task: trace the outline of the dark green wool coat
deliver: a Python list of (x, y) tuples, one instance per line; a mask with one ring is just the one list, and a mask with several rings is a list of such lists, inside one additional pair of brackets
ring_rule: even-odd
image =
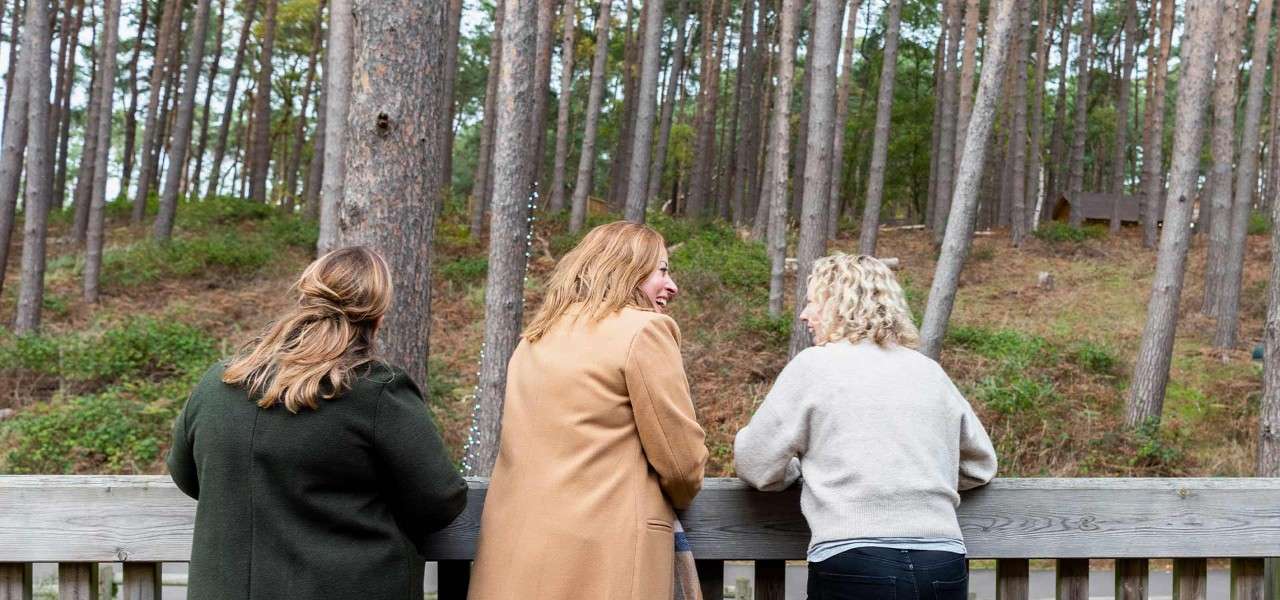
[(404, 372), (378, 364), (364, 369), (347, 393), (293, 415), (280, 404), (264, 410), (251, 401), (244, 390), (221, 382), (224, 365), (216, 365), (204, 375), (177, 421), (168, 466), (176, 485), (198, 501), (187, 596), (192, 600), (304, 600), (315, 599), (422, 600), (424, 560), (419, 556), (426, 535), (450, 523), (465, 508), (466, 484), (453, 467), (418, 388)]

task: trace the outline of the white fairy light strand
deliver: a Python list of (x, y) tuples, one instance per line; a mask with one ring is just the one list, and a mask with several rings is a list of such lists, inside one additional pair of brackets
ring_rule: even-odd
[[(465, 475), (471, 472), (471, 466), (475, 463), (476, 439), (479, 433), (478, 426), (481, 408), (480, 395), (480, 376), (485, 354), (485, 344), (482, 340), (481, 348), (477, 362), (476, 382), (472, 393), (463, 399), (473, 402), (473, 410), (464, 454), (460, 471)], [(534, 181), (527, 205), (527, 223), (526, 246), (524, 254), (525, 258), (523, 282), (526, 286), (529, 280), (528, 269), (533, 237), (533, 224), (536, 219), (533, 212), (539, 200), (538, 183)], [(521, 294), (523, 313), (524, 301), (523, 288)]]

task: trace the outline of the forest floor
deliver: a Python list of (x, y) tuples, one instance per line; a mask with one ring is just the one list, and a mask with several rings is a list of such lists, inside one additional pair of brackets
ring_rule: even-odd
[[(1266, 236), (1250, 235), (1242, 303), (1241, 346), (1224, 354), (1210, 348), (1213, 321), (1198, 314), (1203, 292), (1204, 237), (1193, 241), (1161, 428), (1128, 433), (1121, 425), (1127, 385), (1146, 315), (1156, 253), (1142, 248), (1137, 229), (1109, 239), (1104, 230), (1055, 228), (1015, 250), (1002, 230), (979, 236), (964, 271), (942, 363), (977, 409), (998, 448), (1003, 476), (1253, 475), (1261, 368), (1249, 355), (1261, 334), (1270, 251)], [(97, 308), (80, 301), (81, 250), (66, 236), (66, 217), (54, 219), (42, 337), (17, 338), (0, 329), (0, 412), (0, 463), (0, 472), (162, 472), (170, 425), (192, 384), (211, 361), (230, 352), (290, 304), (288, 288), (309, 258), (315, 227), (266, 207), (222, 201), (182, 205), (177, 242), (164, 248), (147, 241), (149, 229), (126, 224), (123, 207), (113, 210), (103, 277), (103, 302)], [(790, 321), (766, 316), (768, 267), (763, 247), (723, 224), (699, 227), (660, 216), (653, 221), (673, 246), (673, 274), (682, 291), (670, 310), (682, 329), (688, 374), (711, 452), (709, 475), (732, 475), (732, 437), (748, 420), (784, 364)], [(456, 459), (461, 456), (473, 410), (472, 394), (482, 335), (486, 242), (468, 237), (461, 214), (450, 212), (438, 224), (435, 247), (428, 391), (432, 410)], [(901, 258), (900, 276), (916, 314), (922, 312), (936, 258), (929, 233), (922, 230), (888, 230), (881, 235), (881, 255)], [(561, 218), (535, 220), (526, 316), (537, 306), (549, 270), (579, 237), (567, 234)], [(0, 319), (11, 320), (18, 286), (19, 241), (14, 244), (0, 302)], [(848, 223), (830, 250), (855, 251), (857, 228)], [(1036, 285), (1041, 271), (1053, 274), (1052, 289)]]

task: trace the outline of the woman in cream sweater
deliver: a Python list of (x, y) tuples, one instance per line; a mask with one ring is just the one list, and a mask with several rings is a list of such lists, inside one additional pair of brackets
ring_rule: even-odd
[(734, 442), (738, 477), (761, 490), (785, 490), (803, 473), (801, 505), (810, 529), (808, 597), (812, 600), (853, 598), (965, 600), (968, 585), (966, 550), (956, 515), (960, 491), (983, 485), (996, 475), (996, 457), (988, 436), (971, 407), (938, 364), (914, 350), (919, 338), (901, 289), (888, 267), (874, 257), (837, 254), (817, 260), (807, 285), (807, 304), (801, 315), (816, 342), (786, 365), (762, 405)]

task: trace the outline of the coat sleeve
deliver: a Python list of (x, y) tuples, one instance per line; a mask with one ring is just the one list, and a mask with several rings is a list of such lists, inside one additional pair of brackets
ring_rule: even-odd
[(959, 454), (958, 490), (962, 491), (982, 486), (990, 482), (995, 476), (997, 469), (997, 459), (995, 451), (988, 435), (970, 404), (948, 378), (948, 383), (952, 393), (961, 406), (961, 417)]
[(453, 466), (419, 389), (406, 374), (397, 372), (393, 380), (383, 387), (379, 400), (374, 432), (374, 448), (385, 483), (384, 488), (397, 523), (421, 553), (428, 534), (443, 528), (453, 521), (465, 508), (467, 485)]
[(193, 409), (195, 397), (194, 393), (188, 400), (182, 411), (176, 418), (172, 438), (170, 449), (166, 462), (171, 478), (180, 490), (192, 498), (199, 500), (199, 483), (197, 469), (193, 451), (193, 441), (189, 431), (188, 419)]
[(803, 395), (806, 379), (802, 372), (803, 353), (794, 359), (784, 368), (760, 407), (745, 427), (736, 434), (734, 451), (736, 475), (754, 488), (766, 491), (781, 491), (791, 486), (801, 475), (799, 457), (805, 453), (808, 444), (807, 413), (803, 404)]
[(677, 510), (687, 508), (701, 488), (708, 453), (705, 443), (705, 433), (697, 421), (679, 347), (679, 330), (673, 319), (661, 316), (647, 323), (634, 335), (623, 370), (642, 446), (648, 461), (659, 477), (660, 486)]

